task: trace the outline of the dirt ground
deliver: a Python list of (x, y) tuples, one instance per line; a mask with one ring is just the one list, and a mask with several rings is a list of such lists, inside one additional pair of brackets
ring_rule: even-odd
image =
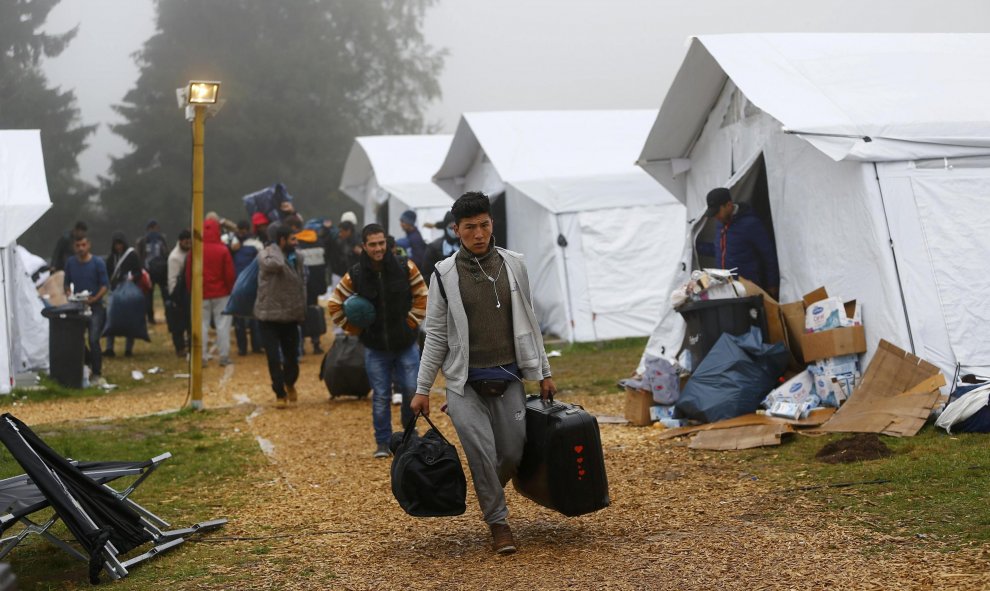
[[(237, 539), (225, 542), (231, 563), (209, 565), (214, 574), (237, 570), (247, 576), (240, 589), (989, 589), (990, 551), (981, 548), (942, 554), (937, 541), (881, 535), (848, 516), (832, 514), (810, 493), (782, 492), (742, 471), (733, 455), (692, 451), (677, 442), (658, 442), (655, 429), (603, 424), (601, 429), (613, 505), (597, 513), (570, 519), (533, 504), (509, 488), (510, 523), (521, 551), (508, 557), (494, 556), (470, 485), (467, 513), (457, 518), (415, 519), (403, 514), (389, 488), (389, 461), (372, 459), (373, 443), (369, 402), (350, 399), (331, 401), (317, 375), (317, 356), (303, 357), (299, 404), (286, 410), (275, 409), (263, 356), (237, 357), (229, 368), (207, 367), (205, 380), (207, 408), (231, 407), (216, 418), (250, 430), (270, 456), (270, 478), (256, 488), (251, 506), (222, 508), (232, 520), (220, 535)], [(175, 409), (185, 400), (184, 382), (179, 381), (158, 393), (109, 395), (93, 399), (39, 403), (19, 407), (15, 414), (30, 425), (72, 419), (134, 416)], [(589, 396), (571, 399), (597, 414), (620, 415), (622, 396)], [(438, 425), (449, 438), (456, 437), (450, 422), (437, 411)], [(173, 588), (208, 589), (192, 579)]]

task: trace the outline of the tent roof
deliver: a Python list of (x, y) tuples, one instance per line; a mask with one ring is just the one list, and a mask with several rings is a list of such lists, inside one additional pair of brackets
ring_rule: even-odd
[(745, 34), (692, 37), (685, 59), (667, 95), (639, 161), (648, 171), (652, 163), (687, 157), (728, 78), (756, 106), (780, 122), (789, 132), (798, 134), (835, 160), (891, 161), (990, 153), (990, 78), (983, 74), (990, 69), (990, 35), (984, 34)]
[(641, 148), (656, 117), (657, 110), (588, 110), (582, 111), (514, 111), (465, 113), (459, 123), (445, 160), (434, 177), (436, 181), (464, 177), (471, 169), (481, 148), (504, 182), (563, 177), (628, 174), (635, 169), (636, 154)]
[(1, 130), (0, 135), (0, 248), (15, 240), (45, 213), (51, 206), (46, 177), (39, 130)]
[(389, 193), (396, 196), (411, 207), (450, 206), (451, 198), (432, 183), (431, 177), (446, 155), (451, 142), (452, 135), (411, 135), (407, 136), (365, 136), (356, 138), (345, 165), (341, 180), (340, 189), (359, 203), (365, 200), (365, 187), (371, 178), (375, 178), (377, 184)]
[(675, 198), (641, 170), (634, 170), (628, 174), (566, 177), (516, 181), (508, 184), (553, 213), (558, 213), (621, 208), (646, 205), (680, 205)]

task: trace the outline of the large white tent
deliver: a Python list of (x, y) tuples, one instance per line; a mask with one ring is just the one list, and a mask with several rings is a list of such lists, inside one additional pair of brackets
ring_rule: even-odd
[(399, 225), (399, 217), (406, 209), (417, 212), (417, 223), (423, 236), (427, 241), (440, 235), (440, 231), (423, 227), (424, 222), (440, 222), (452, 204), (452, 199), (432, 183), (431, 177), (447, 153), (451, 140), (451, 135), (412, 135), (408, 136), (369, 136), (356, 138), (350, 152), (341, 178), (340, 189), (363, 207), (363, 224), (385, 221), (387, 231), (398, 238), (405, 236)]
[[(544, 331), (572, 341), (586, 342), (650, 334), (664, 299), (683, 240), (684, 208), (634, 164), (656, 114), (655, 110), (626, 111), (539, 111), (468, 113), (462, 117), (447, 156), (434, 180), (454, 198), (466, 191), (481, 191), (493, 198), (497, 236), (504, 236), (505, 246), (526, 255), (537, 315)], [(498, 223), (504, 224), (504, 234), (498, 234)]]
[[(763, 34), (694, 37), (641, 154), (640, 164), (687, 206), (689, 237), (698, 234), (707, 191), (725, 185), (742, 201), (762, 190), (771, 213), (781, 271), (781, 301), (791, 301), (824, 284), (832, 294), (861, 301), (870, 357), (882, 338), (929, 360), (951, 376), (957, 362), (967, 371), (990, 374), (990, 276), (986, 272), (990, 248), (990, 82), (984, 74), (990, 67), (990, 35), (892, 34)], [(677, 346), (683, 333), (679, 317), (667, 307), (646, 351), (654, 353)], [(687, 239), (682, 262), (686, 270), (695, 262), (692, 238)]]
[(43, 215), (51, 205), (46, 180), (39, 130), (16, 130), (12, 131), (0, 131), (0, 394), (8, 394), (14, 385), (14, 375), (25, 370), (47, 367), (48, 355), (48, 322), (40, 314), (42, 305), (30, 276), (16, 250), (16, 239)]

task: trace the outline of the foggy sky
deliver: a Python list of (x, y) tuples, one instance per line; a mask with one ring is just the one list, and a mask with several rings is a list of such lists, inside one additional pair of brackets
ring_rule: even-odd
[[(450, 50), (441, 81), (443, 99), (430, 107), (427, 118), (446, 132), (454, 132), (460, 113), (468, 111), (522, 109), (561, 109), (658, 108), (685, 52), (688, 35), (747, 32), (990, 32), (990, 3), (985, 0), (807, 0), (641, 0), (441, 0), (429, 13), (424, 32), (430, 44)], [(131, 56), (154, 31), (152, 0), (63, 0), (50, 15), (47, 30), (58, 33), (80, 24), (79, 34), (63, 55), (44, 64), (52, 83), (75, 89), (84, 124), (101, 123), (80, 161), (84, 179), (91, 181), (106, 171), (110, 156), (127, 152), (126, 142), (111, 133), (107, 124), (118, 120), (110, 105), (120, 102), (139, 74)]]

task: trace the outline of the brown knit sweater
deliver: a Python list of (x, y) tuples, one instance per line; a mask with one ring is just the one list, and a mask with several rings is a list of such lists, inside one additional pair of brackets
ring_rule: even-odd
[[(481, 257), (476, 257), (469, 251), (462, 247), (455, 256), (459, 279), (459, 286), (468, 322), (469, 368), (486, 368), (515, 362), (514, 338), (512, 324), (511, 293), (508, 276), (502, 257), (494, 248)], [(496, 278), (495, 289), (489, 277)]]

